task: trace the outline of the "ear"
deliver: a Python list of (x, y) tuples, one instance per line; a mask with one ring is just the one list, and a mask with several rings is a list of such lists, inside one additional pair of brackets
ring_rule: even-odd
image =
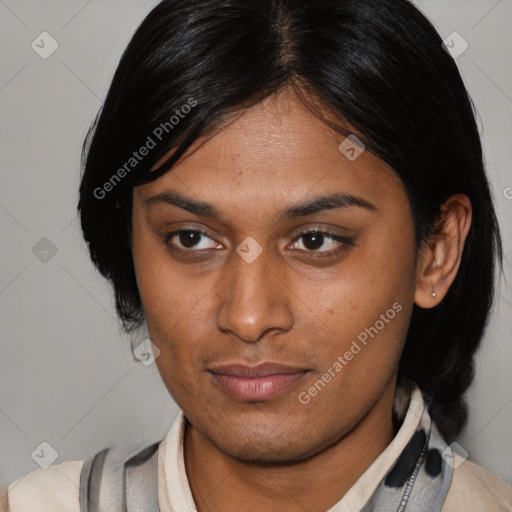
[(415, 304), (423, 308), (431, 308), (437, 305), (445, 296), (454, 280), (459, 268), (466, 238), (470, 228), (472, 216), (472, 207), (469, 198), (462, 194), (456, 194), (449, 197), (442, 206), (435, 232), (428, 241), (424, 242), (420, 251), (417, 266), (415, 300)]

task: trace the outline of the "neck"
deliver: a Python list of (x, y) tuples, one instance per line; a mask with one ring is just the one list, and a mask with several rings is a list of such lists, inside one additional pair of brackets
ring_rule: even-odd
[(393, 438), (392, 410), (395, 388), (394, 379), (365, 417), (348, 433), (322, 452), (306, 460), (290, 465), (270, 466), (248, 465), (233, 459), (222, 453), (214, 446), (192, 425), (187, 425), (184, 443), (185, 465), (190, 486), (198, 512), (237, 512), (248, 509), (246, 504), (251, 503), (253, 512), (276, 510), (281, 512), (312, 511), (325, 511), (338, 502), (389, 444)]

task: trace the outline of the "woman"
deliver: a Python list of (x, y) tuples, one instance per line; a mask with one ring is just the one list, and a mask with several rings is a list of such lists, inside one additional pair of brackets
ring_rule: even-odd
[(11, 512), (96, 510), (227, 511), (511, 510), (512, 490), (507, 484), (454, 452), (452, 443), (466, 422), (464, 395), (473, 378), (473, 360), (487, 322), (493, 298), (495, 270), (501, 259), (501, 243), (472, 105), (455, 64), (433, 26), (406, 0), (163, 0), (144, 20), (122, 57), (105, 102), (84, 144), (84, 166), (78, 209), (93, 263), (114, 287), (118, 315), (128, 333), (147, 326), (151, 343), (134, 349), (149, 359), (151, 346), (162, 380), (181, 410), (165, 439), (141, 452), (106, 450), (86, 461), (72, 461), (31, 473), (9, 487)]

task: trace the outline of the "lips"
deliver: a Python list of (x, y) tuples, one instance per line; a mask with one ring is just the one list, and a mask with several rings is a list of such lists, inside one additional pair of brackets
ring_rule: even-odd
[(248, 366), (240, 364), (234, 364), (218, 366), (208, 370), (216, 384), (225, 392), (234, 397), (247, 401), (255, 401), (268, 399), (282, 392), (304, 377), (309, 371), (308, 369), (300, 368), (288, 365), (271, 362), (260, 364), (256, 366)]

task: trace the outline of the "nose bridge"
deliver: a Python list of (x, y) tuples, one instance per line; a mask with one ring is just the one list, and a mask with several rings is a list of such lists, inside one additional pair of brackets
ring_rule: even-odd
[(289, 329), (293, 321), (287, 296), (286, 287), (276, 275), (275, 263), (269, 250), (264, 250), (255, 240), (248, 237), (236, 249), (231, 256), (229, 278), (225, 280), (218, 307), (217, 315), (218, 329), (232, 332), (245, 341), (252, 342), (257, 341), (266, 330), (274, 328), (284, 330)]

